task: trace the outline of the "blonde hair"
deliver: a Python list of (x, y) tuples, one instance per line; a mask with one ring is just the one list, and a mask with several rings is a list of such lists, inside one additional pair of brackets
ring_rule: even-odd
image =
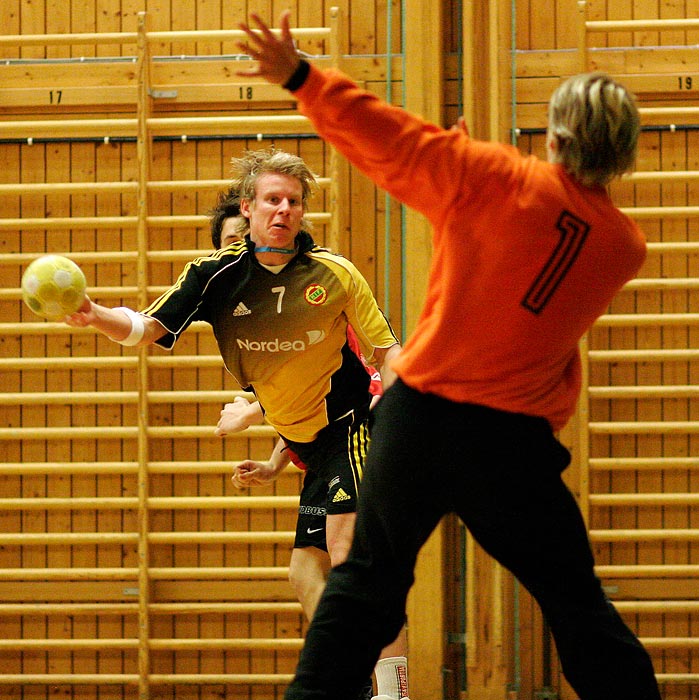
[(573, 76), (560, 85), (553, 94), (549, 103), (549, 136), (556, 139), (553, 161), (561, 163), (565, 169), (585, 186), (604, 186), (616, 177), (632, 169), (636, 159), (638, 136), (640, 132), (640, 120), (634, 97), (620, 84), (604, 73), (595, 72)]
[[(235, 192), (239, 200), (247, 199), (251, 201), (255, 199), (257, 181), (260, 176), (267, 173), (278, 173), (297, 178), (302, 185), (302, 201), (305, 212), (307, 208), (307, 203), (317, 187), (316, 178), (301, 157), (273, 148), (246, 152), (242, 157), (231, 159), (232, 184), (229, 192)], [(240, 216), (236, 221), (235, 227), (236, 232), (243, 236), (249, 232), (250, 222), (248, 218)], [(304, 216), (301, 220), (301, 228), (308, 232), (312, 232), (312, 223)]]

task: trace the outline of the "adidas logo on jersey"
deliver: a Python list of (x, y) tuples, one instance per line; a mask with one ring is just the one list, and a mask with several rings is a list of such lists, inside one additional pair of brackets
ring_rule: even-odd
[(351, 500), (351, 498), (341, 487), (335, 495), (333, 499), (333, 503), (341, 502), (344, 501)]
[(234, 310), (233, 315), (235, 317), (249, 315), (252, 313), (251, 310), (247, 308), (245, 304), (241, 301)]

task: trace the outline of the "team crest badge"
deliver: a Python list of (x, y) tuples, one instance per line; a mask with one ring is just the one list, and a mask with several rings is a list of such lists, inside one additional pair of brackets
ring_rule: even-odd
[(306, 288), (304, 296), (307, 302), (312, 305), (320, 305), (324, 304), (328, 297), (328, 293), (326, 288), (319, 284), (312, 284)]

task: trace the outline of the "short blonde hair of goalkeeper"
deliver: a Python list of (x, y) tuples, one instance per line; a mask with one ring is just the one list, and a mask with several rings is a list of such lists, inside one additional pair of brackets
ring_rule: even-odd
[(567, 172), (582, 184), (589, 187), (605, 186), (615, 178), (633, 169), (636, 159), (638, 138), (640, 131), (640, 119), (634, 96), (622, 85), (606, 74), (596, 72), (576, 75), (563, 82), (554, 92), (549, 102), (547, 144), (550, 162), (561, 164)]

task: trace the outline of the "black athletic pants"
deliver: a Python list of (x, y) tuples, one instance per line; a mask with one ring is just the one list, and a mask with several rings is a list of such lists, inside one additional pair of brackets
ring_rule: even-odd
[(359, 502), (355, 538), (348, 561), (331, 571), (323, 597), (310, 628), (293, 683), (286, 692), (286, 700), (355, 700), (364, 680), (370, 675), (382, 648), (395, 638), (405, 619), (405, 606), (418, 551), (445, 513), (456, 512), (482, 547), (513, 573), (538, 601), (553, 633), (565, 675), (582, 700), (660, 700), (649, 656), (606, 598), (593, 571), (593, 560), (580, 510), (559, 476), (570, 460), (569, 452), (556, 440), (545, 420), (449, 401), (411, 389), (398, 380), (378, 404)]

